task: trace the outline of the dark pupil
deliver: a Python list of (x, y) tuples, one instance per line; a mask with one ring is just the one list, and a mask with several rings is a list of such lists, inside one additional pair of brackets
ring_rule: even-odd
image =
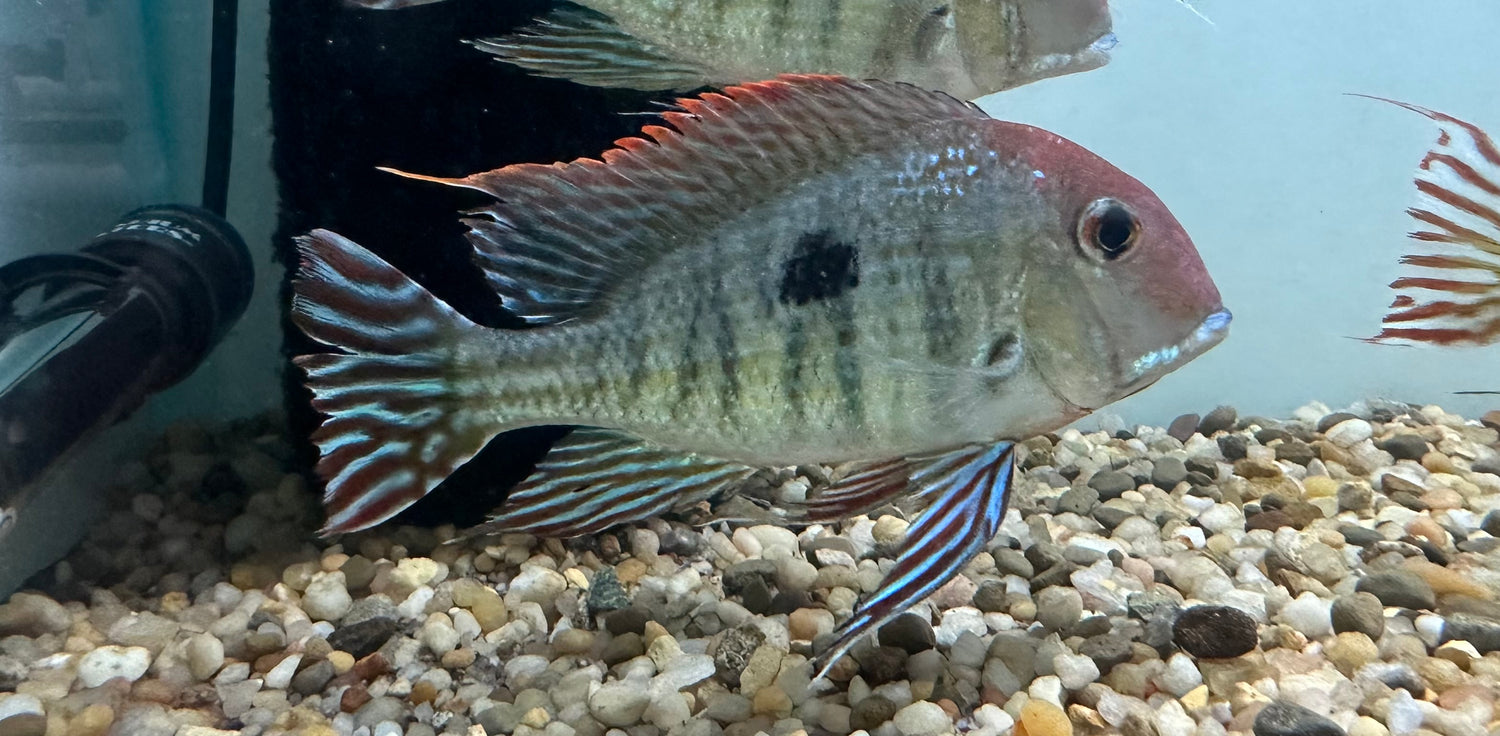
[(1135, 224), (1133, 216), (1122, 207), (1110, 207), (1099, 215), (1098, 226), (1096, 237), (1097, 245), (1110, 256), (1119, 256), (1128, 245), (1134, 231)]

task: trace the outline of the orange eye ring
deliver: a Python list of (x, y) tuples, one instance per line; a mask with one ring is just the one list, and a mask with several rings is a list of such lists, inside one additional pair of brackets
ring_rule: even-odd
[(1113, 262), (1127, 254), (1140, 239), (1143, 224), (1133, 211), (1121, 201), (1106, 197), (1092, 201), (1084, 210), (1079, 220), (1077, 235), (1079, 245), (1086, 254), (1102, 262)]

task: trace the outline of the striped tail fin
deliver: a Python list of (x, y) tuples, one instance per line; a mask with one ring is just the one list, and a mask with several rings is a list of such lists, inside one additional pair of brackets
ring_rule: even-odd
[(1407, 211), (1420, 225), (1409, 237), (1426, 245), (1432, 252), (1405, 255), (1400, 262), (1411, 270), (1390, 284), (1399, 291), (1383, 321), (1383, 328), (1369, 342), (1394, 342), (1484, 345), (1500, 340), (1500, 149), (1482, 129), (1451, 116), (1412, 104), (1383, 100), (1423, 115), (1439, 124), (1440, 138), (1420, 163), (1415, 179), (1419, 201)]
[(371, 252), (332, 231), (317, 230), (297, 240), (301, 259), (291, 310), (292, 320), (312, 339), (345, 352), (304, 355), (293, 359), (306, 373), (313, 407), (328, 416), (311, 438), (321, 451), (316, 471), (326, 481), (325, 504), (329, 515), (322, 534), (356, 531), (383, 522), (418, 500), (482, 448), (501, 428), (477, 419), (466, 407), (465, 386), (469, 386), (453, 356), (465, 333), (481, 329)]

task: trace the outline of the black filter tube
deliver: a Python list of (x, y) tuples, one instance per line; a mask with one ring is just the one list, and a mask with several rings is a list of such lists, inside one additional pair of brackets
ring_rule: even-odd
[[(85, 305), (70, 304), (67, 315), (48, 315), (53, 326), (59, 318), (75, 319), (83, 325), (61, 349), (51, 351), (0, 394), (0, 522), (21, 504), (31, 486), (87, 437), (128, 416), (151, 394), (173, 385), (190, 374), (244, 312), (253, 288), (253, 266), (244, 242), (231, 225), (215, 214), (197, 207), (170, 205), (141, 208), (125, 216), (117, 225), (92, 240), (75, 257), (28, 264), (27, 258), (0, 269), (0, 298), (7, 295), (6, 273), (25, 273), (29, 283), (44, 283), (51, 293), (65, 293), (72, 282), (86, 284), (96, 295)], [(72, 264), (66, 271), (49, 274), (44, 270), (52, 264)]]

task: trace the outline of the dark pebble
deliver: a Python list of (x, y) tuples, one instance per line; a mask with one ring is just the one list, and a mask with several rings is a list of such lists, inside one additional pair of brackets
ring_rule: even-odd
[(1292, 526), (1297, 529), (1303, 529), (1313, 522), (1324, 518), (1322, 510), (1315, 505), (1301, 500), (1295, 500), (1288, 503), (1282, 510), (1289, 515), (1292, 521)]
[(1064, 549), (1064, 556), (1066, 560), (1082, 567), (1087, 567), (1107, 558), (1106, 554), (1099, 550), (1084, 547), (1074, 546), (1069, 546)]
[(911, 613), (905, 613), (896, 617), (879, 629), (879, 641), (883, 646), (899, 648), (908, 654), (913, 654), (936, 647), (935, 633), (930, 623), (922, 617)]
[(596, 614), (623, 609), (629, 606), (630, 600), (612, 567), (605, 566), (596, 572), (591, 583), (587, 603), (590, 614)]
[(367, 588), (374, 578), (376, 570), (373, 562), (362, 555), (353, 555), (346, 560), (339, 570), (345, 574), (346, 589), (352, 592)]
[[(1418, 496), (1425, 493), (1425, 489), (1419, 485), (1397, 475), (1389, 473), (1381, 476), (1379, 482), (1382, 490), (1389, 494), (1402, 493)], [(1427, 510), (1424, 503), (1422, 508), (1413, 510)]]
[(998, 659), (1023, 683), (1028, 683), (1036, 677), (1036, 662), (1040, 641), (1023, 633), (1004, 632), (996, 634), (987, 650), (987, 657)]
[(1425, 439), (1418, 435), (1409, 433), (1396, 435), (1382, 442), (1377, 443), (1378, 448), (1389, 453), (1397, 460), (1419, 460), (1429, 450), (1429, 446)]
[(290, 689), (294, 692), (305, 697), (322, 692), (327, 683), (335, 676), (335, 670), (333, 664), (326, 660), (321, 660), (307, 667), (294, 675), (290, 683)]
[(645, 654), (645, 647), (641, 635), (633, 632), (626, 632), (612, 638), (604, 648), (600, 656), (602, 661), (609, 667)]
[(1309, 444), (1294, 439), (1281, 442), (1275, 448), (1275, 455), (1277, 460), (1291, 462), (1299, 465), (1306, 466), (1316, 457), (1316, 453)]
[(1001, 574), (1013, 574), (1027, 578), (1031, 577), (1035, 571), (1032, 564), (1021, 551), (1003, 547), (993, 551), (992, 554), (997, 570)]
[(1006, 587), (1003, 582), (996, 580), (987, 580), (980, 584), (972, 599), (974, 606), (983, 612), (990, 613), (1002, 613), (1007, 612), (1009, 608), (1006, 598)]
[(1258, 430), (1254, 434), (1255, 439), (1262, 445), (1269, 445), (1273, 442), (1278, 441), (1284, 441), (1294, 439), (1293, 434), (1284, 429), (1276, 427), (1269, 427)]
[(810, 595), (805, 591), (782, 591), (775, 594), (770, 603), (768, 610), (770, 615), (782, 615), (789, 614), (798, 609), (810, 607), (812, 603)]
[(1197, 427), (1197, 432), (1209, 438), (1217, 432), (1229, 430), (1234, 426), (1237, 416), (1237, 412), (1232, 406), (1222, 405), (1217, 407), (1205, 415)]
[(1267, 705), (1257, 714), (1252, 727), (1254, 736), (1345, 736), (1345, 732), (1331, 720), (1303, 706), (1277, 701)]
[(1081, 516), (1086, 515), (1099, 502), (1100, 494), (1097, 490), (1089, 487), (1076, 487), (1065, 492), (1058, 498), (1056, 513), (1073, 513)]
[(1071, 585), (1071, 574), (1079, 569), (1079, 566), (1067, 560), (1063, 560), (1033, 577), (1031, 581), (1031, 590), (1035, 592), (1047, 587), (1055, 585)]
[(1107, 675), (1114, 666), (1130, 660), (1133, 653), (1130, 638), (1110, 633), (1087, 637), (1077, 648), (1077, 652), (1092, 659), (1102, 675)]
[(1216, 441), (1225, 459), (1231, 462), (1247, 457), (1248, 440), (1242, 435), (1236, 434), (1227, 434), (1217, 438)]
[(1029, 448), (1025, 458), (1021, 461), (1020, 466), (1022, 470), (1031, 470), (1040, 467), (1053, 465), (1053, 453), (1050, 447), (1043, 448)]
[(1177, 458), (1169, 457), (1163, 457), (1156, 460), (1150, 478), (1152, 485), (1169, 492), (1186, 479), (1188, 471), (1183, 461)]
[(1322, 418), (1317, 425), (1317, 431), (1320, 433), (1325, 433), (1334, 426), (1341, 422), (1351, 419), (1359, 418), (1357, 415), (1346, 412), (1334, 412)]
[(1500, 548), (1500, 538), (1494, 537), (1480, 537), (1459, 542), (1456, 546), (1459, 551), (1480, 554), (1487, 554), (1495, 551)]
[(1091, 514), (1093, 518), (1108, 530), (1112, 531), (1127, 519), (1134, 517), (1135, 513), (1129, 510), (1105, 505), (1095, 506)]
[(1480, 459), (1473, 462), (1471, 466), (1472, 471), (1478, 473), (1487, 473), (1496, 475), (1500, 475), (1500, 455)]
[(1467, 614), (1456, 614), (1448, 617), (1441, 634), (1443, 641), (1460, 640), (1470, 642), (1481, 655), (1500, 650), (1500, 622)]
[(1199, 414), (1184, 414), (1173, 420), (1167, 428), (1168, 435), (1182, 442), (1186, 442), (1195, 432), (1200, 421)]
[(894, 717), (897, 709), (894, 703), (880, 695), (871, 695), (856, 703), (851, 710), (849, 718), (849, 727), (855, 730), (873, 731)]
[(637, 606), (618, 610), (608, 615), (605, 620), (605, 627), (611, 634), (618, 636), (628, 633), (643, 635), (645, 625), (651, 618), (649, 612)]
[(1336, 598), (1331, 607), (1331, 619), (1335, 633), (1354, 632), (1364, 633), (1373, 640), (1379, 640), (1384, 631), (1385, 622), (1382, 602), (1375, 596), (1367, 592), (1358, 592)]
[(1061, 547), (1049, 541), (1043, 542), (1039, 541), (1034, 543), (1025, 549), (1023, 553), (1026, 560), (1032, 564), (1034, 568), (1044, 570), (1049, 568), (1064, 560)]
[(1098, 492), (1100, 500), (1109, 500), (1118, 498), (1125, 492), (1136, 488), (1136, 483), (1134, 477), (1127, 473), (1115, 470), (1100, 471), (1093, 475), (1088, 482), (1087, 486)]
[(1190, 473), (1196, 472), (1204, 475), (1210, 478), (1217, 478), (1219, 470), (1215, 461), (1207, 459), (1192, 457), (1185, 461), (1185, 465)]
[(1178, 616), (1173, 626), (1174, 640), (1179, 647), (1195, 657), (1212, 659), (1237, 657), (1253, 650), (1258, 645), (1258, 633), (1256, 621), (1248, 614), (1233, 607), (1213, 605), (1200, 605), (1183, 610)]
[(1338, 508), (1342, 511), (1360, 511), (1371, 507), (1374, 497), (1374, 491), (1362, 483), (1344, 483), (1339, 486), (1337, 493)]
[(329, 644), (335, 649), (347, 652), (357, 659), (370, 655), (381, 648), (397, 631), (397, 623), (394, 618), (376, 617), (350, 624), (341, 625), (328, 638)]
[(1246, 530), (1264, 529), (1273, 531), (1279, 528), (1293, 526), (1293, 518), (1283, 510), (1267, 510), (1246, 518)]
[(1494, 537), (1500, 537), (1500, 510), (1492, 510), (1485, 515), (1481, 523), (1480, 529)]
[(751, 578), (740, 591), (741, 604), (752, 613), (759, 615), (767, 614), (772, 604), (773, 597), (765, 581), (758, 578)]
[(1112, 627), (1108, 616), (1102, 615), (1092, 615), (1084, 618), (1069, 628), (1065, 634), (1069, 637), (1077, 636), (1086, 638), (1111, 633)]
[(1371, 593), (1386, 606), (1429, 610), (1435, 607), (1436, 601), (1434, 592), (1428, 583), (1417, 574), (1403, 570), (1396, 570), (1377, 573), (1361, 578), (1356, 585), (1356, 591)]
[(866, 651), (863, 655), (857, 657), (861, 665), (860, 672), (864, 679), (873, 686), (905, 679), (907, 674), (906, 664), (910, 654), (903, 648), (892, 646), (879, 646)]
[(693, 532), (689, 529), (674, 524), (668, 531), (660, 536), (660, 553), (686, 556), (696, 554), (704, 548), (704, 540), (702, 536)]
[(725, 572), (722, 578), (722, 584), (726, 593), (732, 595), (741, 593), (746, 586), (750, 584), (751, 580), (757, 579), (764, 584), (769, 585), (775, 580), (778, 571), (774, 561), (763, 559), (750, 559), (733, 564)]
[(1338, 532), (1345, 538), (1346, 543), (1362, 547), (1368, 547), (1385, 540), (1384, 536), (1376, 530), (1353, 524), (1343, 524), (1338, 527)]
[(1259, 502), (1260, 507), (1265, 510), (1280, 510), (1285, 508), (1286, 504), (1286, 500), (1278, 493), (1272, 492), (1262, 496)]
[(732, 687), (739, 687), (740, 677), (752, 654), (765, 640), (765, 633), (752, 626), (742, 626), (724, 632), (715, 651), (714, 658), (716, 674), (723, 682)]
[(1425, 538), (1415, 538), (1408, 540), (1413, 544), (1419, 548), (1428, 561), (1438, 565), (1447, 566), (1449, 563), (1448, 555), (1440, 548)]
[(1483, 425), (1492, 429), (1500, 430), (1500, 410), (1491, 410), (1486, 412), (1481, 416), (1480, 420)]
[(1415, 494), (1407, 491), (1401, 491), (1391, 492), (1387, 491), (1389, 499), (1402, 506), (1415, 511), (1425, 511), (1429, 510), (1429, 506)]

